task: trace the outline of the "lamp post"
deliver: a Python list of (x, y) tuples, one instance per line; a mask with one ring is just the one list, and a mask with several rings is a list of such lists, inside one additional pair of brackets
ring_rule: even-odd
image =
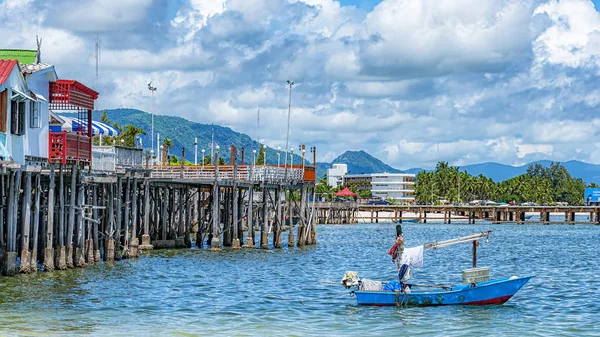
[(257, 152), (255, 148), (252, 152), (253, 154), (253, 161), (252, 163), (254, 163), (251, 165), (255, 166), (256, 162), (256, 152)]
[(278, 163), (277, 165), (279, 168), (280, 164), (280, 154), (281, 148), (279, 145), (277, 149)]
[[(286, 80), (289, 85), (289, 93), (288, 114), (287, 129), (286, 140), (286, 144), (285, 148), (286, 154), (285, 159), (286, 175), (286, 179), (287, 177), (287, 156), (289, 148), (289, 134), (290, 124), (291, 106), (292, 88), (294, 84), (294, 82), (290, 80)], [(292, 152), (293, 154), (293, 150), (292, 148)]]
[(218, 146), (217, 144), (215, 147), (216, 155), (216, 156), (217, 157), (213, 158), (213, 161), (215, 166), (218, 165), (218, 161), (217, 159), (220, 148), (219, 144)]
[(152, 82), (149, 82), (148, 84), (148, 88), (151, 92), (152, 98), (152, 103), (151, 101), (152, 106), (151, 117), (151, 148), (153, 151), (154, 147), (154, 94), (157, 89), (157, 88), (152, 86)]
[(154, 157), (155, 159), (154, 151), (152, 148), (150, 151), (151, 157), (150, 155), (151, 159), (152, 165), (154, 165)]
[(305, 162), (305, 156), (304, 158), (306, 150), (305, 149), (303, 145), (301, 152), (302, 150), (302, 168), (304, 172)]

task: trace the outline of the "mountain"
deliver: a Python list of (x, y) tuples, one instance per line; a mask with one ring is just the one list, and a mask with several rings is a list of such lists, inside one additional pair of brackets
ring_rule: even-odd
[[(550, 166), (553, 161), (542, 160), (519, 166), (514, 166), (490, 162), (461, 166), (460, 170), (476, 176), (481, 174), (488, 177), (497, 182), (506, 180), (522, 174), (526, 173), (528, 166), (534, 164), (540, 164), (546, 167)], [(587, 163), (575, 160), (561, 162), (573, 177), (580, 178), (587, 184), (594, 183), (600, 184), (600, 165)], [(425, 169), (420, 168), (410, 168), (404, 172), (415, 174)]]
[(383, 172), (394, 173), (402, 173), (402, 171), (394, 168), (386, 164), (364, 151), (360, 150), (361, 151), (347, 151), (335, 159), (330, 163), (317, 162), (317, 175), (320, 177), (327, 173), (327, 169), (331, 168), (333, 164), (340, 164), (338, 163), (346, 164), (348, 168), (348, 174), (363, 174)]
[[(245, 164), (251, 162), (253, 157), (252, 150), (256, 149), (258, 154), (260, 144), (247, 135), (219, 125), (196, 123), (177, 116), (154, 115), (154, 138), (158, 132), (162, 141), (165, 137), (173, 140), (174, 146), (169, 150), (169, 154), (180, 156), (182, 147), (185, 147), (185, 158), (190, 162), (194, 163), (194, 138), (198, 137), (198, 163), (202, 163), (202, 149), (205, 149), (206, 156), (211, 153), (212, 133), (214, 129), (214, 143), (220, 146), (220, 156), (229, 162), (230, 155), (229, 146), (234, 145), (241, 151), (242, 146), (245, 150)], [(130, 124), (146, 130), (146, 135), (142, 136), (142, 143), (144, 148), (151, 148), (151, 114), (140, 110), (120, 108), (105, 111), (111, 123), (116, 123), (122, 126)], [(276, 164), (278, 160), (277, 149), (267, 148), (266, 157), (268, 164)], [(99, 120), (103, 111), (93, 111), (93, 120)], [(301, 156), (294, 154), (293, 162), (297, 164), (301, 163)], [(279, 158), (282, 165), (285, 160), (285, 156), (282, 150)], [(238, 162), (241, 162), (241, 152), (238, 152)]]

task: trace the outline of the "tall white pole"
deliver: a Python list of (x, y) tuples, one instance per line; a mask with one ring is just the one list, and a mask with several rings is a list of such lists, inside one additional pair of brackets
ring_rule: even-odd
[(211, 161), (214, 161), (214, 127), (212, 130), (211, 150)]
[(288, 112), (287, 129), (286, 140), (285, 153), (286, 151), (285, 160), (285, 177), (287, 180), (287, 162), (289, 147), (289, 136), (290, 124), (291, 106), (292, 88), (294, 84), (294, 82), (290, 80), (286, 81), (289, 85), (289, 95)]
[[(160, 151), (160, 133), (157, 133), (157, 151), (156, 149), (157, 156), (156, 156), (159, 160), (159, 162), (162, 162), (162, 151)], [(154, 161), (154, 159), (151, 160)]]
[[(152, 99), (151, 104), (151, 150), (154, 151), (154, 94), (157, 89), (158, 88), (151, 86), (152, 82), (148, 82), (148, 88), (151, 92)], [(157, 147), (157, 151), (158, 153), (158, 149)]]
[(194, 147), (195, 151), (194, 161), (194, 165), (197, 165), (198, 149), (197, 137), (195, 137)]

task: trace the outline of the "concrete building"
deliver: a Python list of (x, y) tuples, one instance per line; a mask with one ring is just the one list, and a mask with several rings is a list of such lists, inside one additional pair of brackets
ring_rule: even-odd
[(330, 186), (334, 187), (338, 187), (343, 184), (343, 178), (347, 173), (347, 165), (345, 164), (333, 164), (332, 168), (327, 170), (327, 184)]
[(370, 190), (373, 197), (383, 199), (392, 199), (401, 204), (409, 204), (414, 203), (414, 181), (415, 175), (413, 174), (401, 173), (376, 173), (372, 174), (345, 175), (343, 184), (346, 186), (356, 186), (358, 192), (359, 191)]

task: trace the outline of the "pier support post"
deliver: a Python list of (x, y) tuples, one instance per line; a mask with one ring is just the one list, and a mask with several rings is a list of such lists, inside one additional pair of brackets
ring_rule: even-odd
[(19, 271), (21, 273), (30, 273), (30, 262), (31, 258), (29, 250), (30, 227), (31, 205), (31, 198), (32, 194), (31, 183), (31, 172), (26, 171), (25, 174), (25, 185), (22, 196), (21, 219), (21, 261)]
[(17, 258), (16, 245), (17, 233), (16, 229), (18, 200), (18, 190), (20, 189), (21, 177), (21, 170), (17, 168), (16, 172), (9, 172), (9, 188), (7, 198), (8, 199), (6, 220), (7, 224), (6, 252), (3, 254), (2, 267), (2, 274), (6, 276), (11, 276), (17, 274), (16, 262)]
[(109, 233), (106, 245), (105, 261), (110, 262), (114, 261), (115, 248), (114, 233), (114, 211), (115, 213), (114, 206), (114, 186), (108, 184), (108, 219), (109, 217), (108, 226), (109, 226), (108, 233)]
[(289, 196), (288, 205), (289, 220), (288, 231), (288, 248), (290, 248), (294, 247), (294, 235), (293, 230), (294, 226), (293, 221), (293, 190), (289, 188), (288, 192)]
[(273, 237), (274, 248), (282, 248), (281, 236), (282, 218), (282, 209), (281, 186), (276, 189), (275, 203), (276, 201), (276, 217), (274, 226)]
[(75, 263), (77, 267), (81, 268), (86, 267), (85, 258), (85, 232), (84, 227), (83, 212), (85, 188), (83, 182), (83, 173), (81, 169), (78, 172), (79, 180), (78, 178), (79, 184), (77, 188), (77, 214), (76, 218), (77, 226), (76, 235), (77, 243), (76, 241), (77, 246), (75, 250)]
[(69, 192), (70, 202), (69, 212), (67, 225), (66, 240), (66, 262), (67, 268), (71, 269), (74, 268), (73, 257), (74, 253), (73, 248), (73, 241), (75, 220), (76, 196), (76, 186), (77, 168), (74, 164), (71, 167), (71, 179)]
[(53, 244), (54, 218), (54, 214), (55, 180), (55, 169), (54, 164), (50, 164), (49, 183), (48, 196), (47, 219), (45, 243), (44, 256), (43, 265), (44, 271), (54, 271), (54, 253)]
[(132, 184), (132, 197), (131, 220), (132, 224), (131, 231), (131, 239), (129, 244), (130, 248), (129, 253), (129, 257), (131, 258), (135, 257), (136, 259), (138, 256), (138, 251), (139, 241), (137, 235), (137, 228), (138, 210), (137, 199), (138, 201), (137, 192), (137, 178), (134, 177)]
[(39, 233), (40, 213), (42, 212), (40, 208), (40, 202), (42, 189), (41, 186), (41, 173), (37, 173), (35, 176), (34, 193), (34, 205), (33, 216), (32, 245), (31, 253), (30, 270), (32, 272), (37, 272), (38, 270), (37, 266), (38, 248)]
[(253, 185), (248, 190), (248, 212), (247, 210), (248, 232), (246, 241), (246, 245), (243, 247), (250, 248), (255, 248), (254, 237), (254, 221), (253, 217), (254, 213), (254, 205), (253, 200), (254, 196)]
[(66, 260), (65, 233), (65, 191), (64, 172), (64, 168), (62, 163), (59, 168), (59, 209), (58, 207), (59, 215), (58, 248), (55, 252), (55, 266), (60, 270), (66, 270), (67, 268)]
[(262, 215), (261, 233), (261, 237), (260, 248), (263, 249), (268, 249), (268, 226), (269, 222), (268, 201), (268, 190), (264, 185), (262, 190), (263, 194)]
[(142, 238), (142, 244), (138, 246), (139, 250), (152, 250), (153, 248), (150, 241), (149, 228), (150, 216), (150, 212), (154, 212), (150, 208), (150, 187), (149, 182), (147, 179), (144, 183), (144, 206), (143, 210), (144, 214), (144, 228)]
[(304, 185), (301, 190), (300, 211), (300, 217), (297, 230), (297, 246), (302, 248), (305, 244), (304, 231), (305, 226), (307, 226), (306, 221), (306, 207), (307, 189)]
[[(238, 215), (239, 217), (238, 206), (239, 208), (238, 201), (239, 203), (238, 196), (238, 191), (236, 183), (234, 182), (232, 194), (232, 207), (233, 205), (232, 216), (233, 219), (232, 224), (232, 230), (233, 234), (232, 247), (234, 249), (239, 249), (241, 248), (239, 236), (239, 232), (238, 231), (239, 229), (238, 225), (239, 221)], [(236, 174), (236, 166), (234, 166), (234, 178)]]

